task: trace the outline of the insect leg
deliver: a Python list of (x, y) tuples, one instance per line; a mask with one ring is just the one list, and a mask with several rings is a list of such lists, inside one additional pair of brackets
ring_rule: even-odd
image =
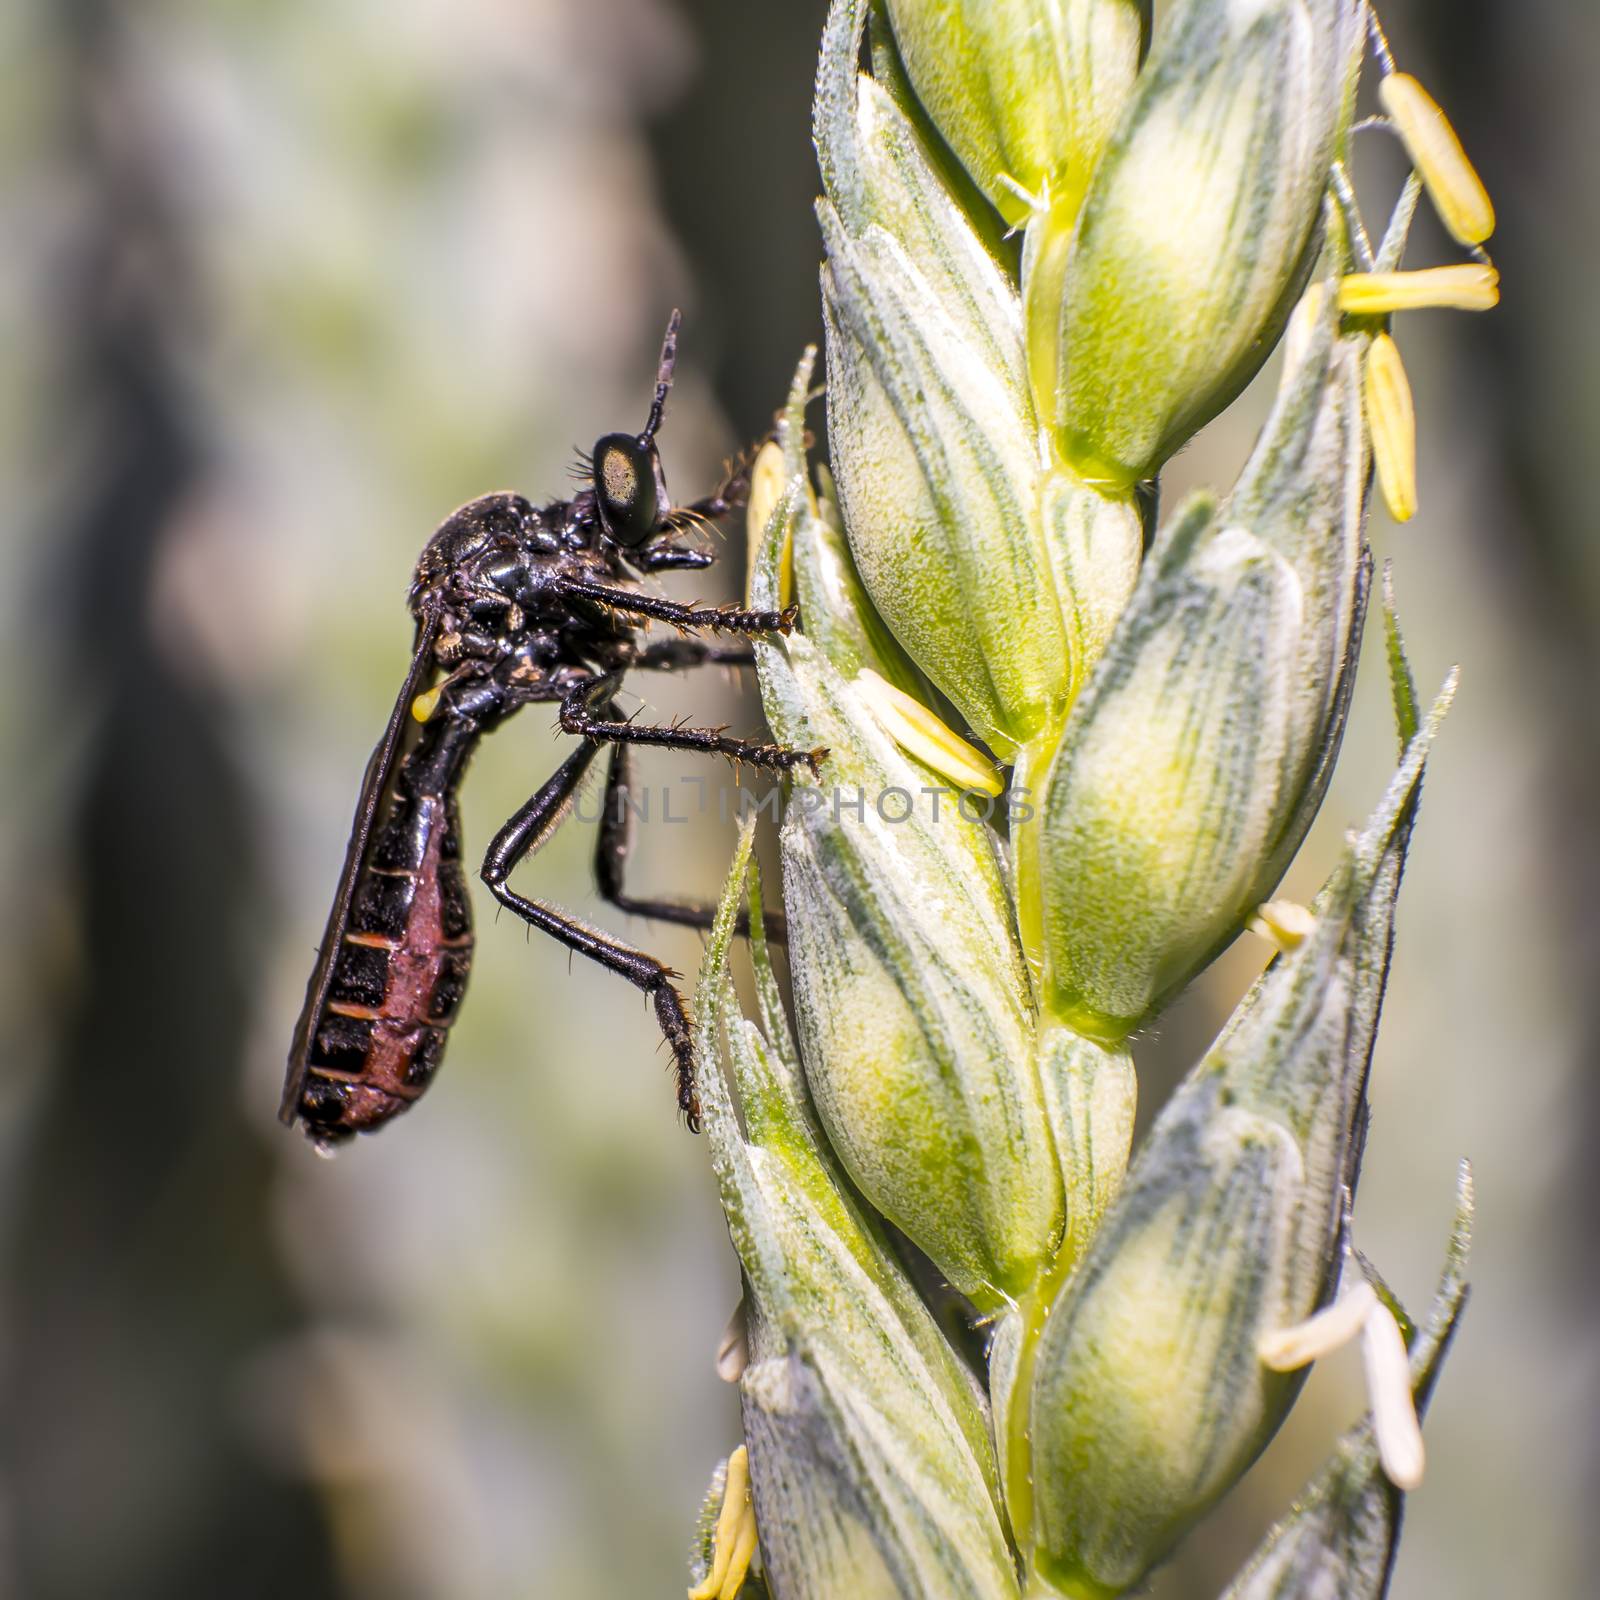
[[(595, 877), (603, 898), (623, 911), (676, 925), (708, 930), (714, 925), (716, 907), (665, 899), (636, 897), (627, 893), (624, 882), (626, 865), (632, 846), (632, 813), (629, 796), (631, 758), (626, 744), (613, 745), (594, 862)], [(768, 940), (786, 943), (786, 923), (782, 913), (764, 912), (763, 920)], [(748, 910), (739, 911), (735, 932), (746, 937), (749, 931)]]
[(714, 564), (714, 557), (710, 551), (667, 544), (640, 550), (633, 559), (641, 569), (651, 573), (670, 570), (702, 570)]
[(790, 633), (798, 616), (798, 608), (793, 606), (780, 611), (752, 611), (733, 606), (701, 607), (685, 605), (643, 592), (620, 588), (584, 579), (562, 577), (553, 586), (557, 592), (568, 597), (587, 600), (617, 611), (643, 616), (687, 629), (703, 628), (748, 634), (763, 633)]
[(507, 878), (523, 858), (539, 849), (564, 819), (570, 801), (596, 753), (596, 746), (587, 743), (575, 750), (538, 792), (501, 828), (486, 853), (480, 876), (499, 902), (531, 925), (635, 984), (651, 998), (659, 1025), (673, 1053), (676, 1071), (678, 1104), (692, 1130), (699, 1130), (699, 1103), (695, 1088), (693, 1044), (685, 1004), (671, 982), (675, 974), (664, 963), (548, 907), (521, 896), (507, 886)]
[(645, 670), (683, 670), (702, 665), (755, 666), (755, 658), (752, 647), (747, 644), (725, 644), (687, 637), (657, 639), (643, 649), (633, 663), (635, 668)]
[(720, 730), (644, 725), (606, 715), (615, 711), (610, 701), (620, 682), (620, 674), (612, 673), (576, 686), (561, 703), (560, 722), (564, 731), (596, 742), (648, 744), (666, 748), (721, 754), (736, 762), (743, 761), (767, 770), (786, 771), (802, 764), (810, 767), (814, 774), (826, 750), (801, 751), (780, 745), (730, 737)]
[[(663, 521), (664, 529), (678, 531), (708, 527), (718, 519), (745, 506), (749, 500), (751, 467), (763, 441), (758, 441), (730, 465), (721, 484), (710, 495), (668, 511)], [(702, 569), (712, 564), (713, 557), (709, 552), (668, 543), (642, 552), (634, 558), (647, 571), (678, 569)]]
[(715, 519), (744, 507), (748, 502), (750, 490), (750, 467), (763, 441), (758, 441), (733, 462), (723, 481), (712, 494), (673, 511), (670, 516), (690, 521), (701, 519)]

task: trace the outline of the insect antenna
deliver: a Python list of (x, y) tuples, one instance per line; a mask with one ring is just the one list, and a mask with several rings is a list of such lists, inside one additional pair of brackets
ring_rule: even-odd
[(675, 308), (670, 315), (665, 333), (659, 362), (656, 389), (646, 426), (640, 437), (642, 443), (650, 445), (662, 423), (665, 403), (671, 387), (677, 351), (677, 340), (681, 322), (681, 312)]

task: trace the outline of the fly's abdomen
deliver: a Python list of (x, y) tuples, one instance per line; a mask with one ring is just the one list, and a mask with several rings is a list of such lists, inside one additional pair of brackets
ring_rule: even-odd
[(339, 948), (330, 954), (331, 970), (326, 996), (310, 1030), (299, 1113), (314, 1139), (328, 1142), (373, 1129), (403, 1110), (423, 1093), (440, 1065), (449, 1028), (465, 990), (473, 949), (469, 902), (459, 856), (459, 830), (453, 796), (399, 794), (359, 871)]

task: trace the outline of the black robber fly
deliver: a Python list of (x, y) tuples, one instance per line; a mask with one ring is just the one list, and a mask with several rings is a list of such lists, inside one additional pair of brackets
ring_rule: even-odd
[[(710, 909), (626, 894), (628, 747), (634, 743), (708, 752), (779, 772), (825, 755), (729, 737), (720, 730), (642, 725), (619, 715), (614, 701), (628, 669), (677, 670), (709, 662), (749, 663), (750, 646), (696, 638), (695, 630), (748, 636), (790, 630), (796, 613), (678, 605), (639, 587), (645, 573), (710, 566), (713, 556), (688, 538), (711, 519), (744, 504), (749, 484), (737, 469), (713, 496), (673, 509), (656, 444), (675, 361), (679, 316), (668, 323), (653, 402), (643, 432), (606, 434), (586, 463), (587, 486), (572, 498), (536, 507), (517, 494), (497, 493), (472, 501), (444, 520), (422, 551), (408, 595), (416, 633), (411, 663), (382, 737), (367, 766), (337, 892), (291, 1045), (280, 1117), (326, 1147), (379, 1127), (421, 1096), (436, 1072), (468, 977), (474, 942), (461, 851), (457, 789), (481, 737), (529, 702), (558, 702), (560, 727), (583, 741), (493, 839), (480, 874), (497, 900), (526, 922), (632, 982), (650, 997), (675, 1063), (678, 1103), (691, 1128), (698, 1126), (693, 1047), (684, 1005), (663, 962), (513, 891), (506, 881), (519, 862), (554, 833), (602, 743), (612, 746), (596, 865), (601, 893), (620, 908), (680, 924), (709, 927)], [(676, 626), (677, 635), (649, 642), (640, 635), (652, 620)]]

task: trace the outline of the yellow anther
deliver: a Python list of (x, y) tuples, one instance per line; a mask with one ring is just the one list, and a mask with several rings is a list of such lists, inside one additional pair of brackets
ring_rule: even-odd
[(1315, 930), (1316, 922), (1313, 913), (1303, 905), (1287, 900), (1276, 900), (1262, 903), (1248, 925), (1250, 930), (1275, 945), (1279, 951), (1287, 953), (1298, 947)]
[(435, 713), (442, 693), (442, 685), (430, 689), (416, 696), (411, 704), (411, 714), (418, 723), (427, 723)]
[(977, 749), (959, 736), (916, 699), (895, 687), (871, 669), (862, 669), (854, 680), (877, 720), (900, 747), (965, 791), (977, 791), (994, 797), (1003, 793), (1004, 781), (992, 763)]
[(1482, 244), (1494, 233), (1495, 215), (1492, 201), (1444, 112), (1414, 77), (1397, 71), (1382, 79), (1378, 96), (1394, 123), (1444, 225), (1457, 241), (1469, 247)]
[(1388, 334), (1375, 335), (1367, 353), (1364, 388), (1365, 404), (1378, 478), (1388, 509), (1396, 522), (1405, 523), (1417, 510), (1416, 435), (1413, 395), (1397, 345)]
[(1491, 309), (1499, 303), (1499, 273), (1487, 264), (1464, 264), (1409, 271), (1349, 274), (1341, 279), (1338, 302), (1341, 311), (1363, 315), (1383, 315), (1401, 311), (1436, 308), (1482, 311)]
[(785, 488), (785, 472), (784, 453), (776, 441), (768, 440), (760, 449), (751, 467), (749, 494), (747, 504), (747, 524), (751, 548), (758, 546)]
[(742, 1588), (758, 1544), (756, 1524), (753, 1506), (747, 1501), (739, 1523), (732, 1553), (717, 1600), (734, 1600)]
[(1261, 1337), (1256, 1348), (1261, 1361), (1272, 1370), (1282, 1372), (1298, 1370), (1348, 1344), (1361, 1334), (1378, 1301), (1369, 1283), (1363, 1281), (1326, 1308), (1304, 1321)]
[(1425, 1463), (1425, 1450), (1415, 1407), (1407, 1346), (1392, 1312), (1379, 1299), (1369, 1283), (1361, 1282), (1325, 1309), (1305, 1321), (1261, 1337), (1256, 1349), (1259, 1357), (1272, 1371), (1295, 1371), (1360, 1337), (1362, 1358), (1371, 1407), (1373, 1430), (1383, 1472), (1396, 1487), (1407, 1492), (1421, 1484)]
[(714, 1536), (712, 1566), (705, 1579), (688, 1593), (688, 1600), (734, 1600), (742, 1587), (757, 1545), (755, 1518), (749, 1487), (748, 1451), (742, 1444), (728, 1458), (723, 1501)]
[(1416, 1411), (1406, 1343), (1393, 1314), (1379, 1302), (1371, 1311), (1362, 1326), (1362, 1352), (1371, 1410), (1373, 1431), (1384, 1473), (1396, 1488), (1408, 1492), (1420, 1486), (1425, 1470), (1425, 1449)]
[[(751, 467), (749, 496), (747, 502), (747, 547), (751, 555), (746, 590), (748, 596), (753, 578), (755, 558), (763, 545), (767, 528), (787, 486), (784, 452), (777, 442), (769, 439), (760, 449)], [(784, 608), (791, 603), (793, 590), (793, 527), (786, 531), (779, 565), (779, 605)]]

